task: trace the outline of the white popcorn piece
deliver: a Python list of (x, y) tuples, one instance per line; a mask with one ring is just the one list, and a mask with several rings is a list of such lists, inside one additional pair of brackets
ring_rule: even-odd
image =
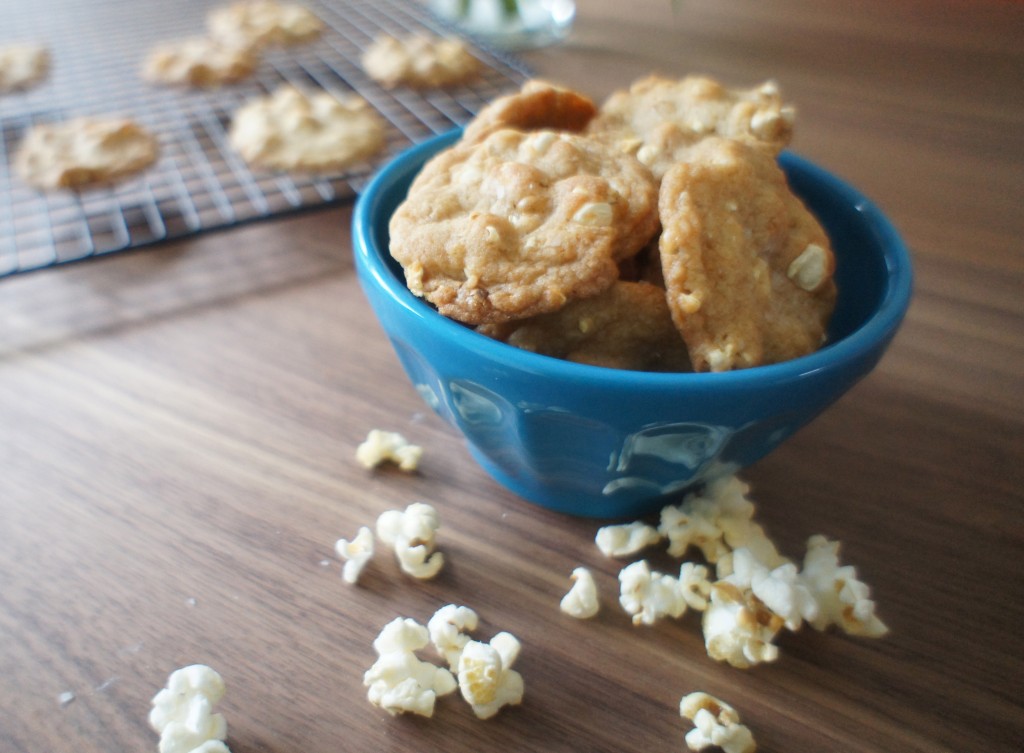
[(600, 527), (595, 538), (595, 542), (602, 553), (607, 557), (626, 557), (634, 554), (661, 541), (663, 536), (655, 528), (640, 521), (632, 523)]
[(760, 525), (753, 522), (755, 506), (748, 496), (749, 486), (734, 475), (717, 479), (708, 483), (702, 491), (689, 494), (679, 506), (666, 506), (661, 512), (659, 533), (669, 539), (669, 555), (682, 557), (691, 546), (700, 549), (705, 559), (713, 564), (733, 550), (742, 547), (750, 548), (764, 564), (775, 567), (789, 561), (779, 553)]
[(702, 612), (707, 608), (712, 584), (708, 576), (709, 572), (706, 566), (690, 562), (684, 562), (681, 567), (678, 582), (681, 595), (689, 607)]
[(377, 536), (386, 544), (393, 548), (397, 559), (403, 571), (419, 579), (430, 579), (437, 575), (444, 563), (443, 553), (435, 551), (436, 532), (440, 525), (437, 511), (431, 505), (424, 503), (412, 503), (404, 511), (390, 510), (382, 513), (377, 520), (376, 528)]
[(476, 630), (478, 623), (478, 614), (469, 607), (450, 604), (440, 608), (431, 618), (427, 624), (430, 639), (439, 654), (444, 657), (450, 668), (457, 669), (462, 650), (471, 639), (467, 633)]
[(875, 614), (875, 603), (871, 600), (869, 587), (858, 579), (856, 569), (851, 566), (839, 566), (839, 542), (829, 540), (823, 536), (815, 535), (808, 540), (801, 578), (817, 601), (819, 612), (815, 619), (809, 620), (816, 629), (823, 630), (833, 623), (849, 634), (870, 637), (880, 637), (888, 632), (888, 628)]
[(728, 547), (733, 550), (743, 547), (750, 549), (762, 563), (771, 568), (790, 562), (778, 552), (773, 542), (769, 539), (760, 525), (753, 522), (755, 505), (749, 498), (749, 486), (734, 475), (713, 481), (705, 492), (713, 499), (718, 510), (718, 524), (723, 533), (723, 538)]
[(724, 516), (719, 519), (719, 525), (723, 533), (723, 538), (730, 549), (735, 550), (742, 548), (748, 549), (759, 561), (770, 568), (774, 568), (789, 563), (789, 559), (780, 554), (761, 526), (747, 519)]
[(364, 675), (364, 684), (368, 689), (368, 700), (393, 715), (400, 713), (414, 713), (428, 717), (433, 716), (436, 698), (454, 692), (457, 686), (454, 676), (448, 670), (418, 658), (415, 652), (429, 645), (429, 633), (426, 627), (409, 618), (397, 618), (385, 626), (373, 644), (379, 658)]
[(720, 748), (726, 753), (754, 753), (757, 747), (750, 729), (740, 723), (740, 717), (733, 707), (705, 692), (697, 691), (684, 696), (680, 703), (680, 715), (694, 723), (695, 727), (686, 734), (685, 741), (691, 751), (700, 751), (713, 746)]
[(746, 668), (760, 663), (774, 661), (778, 656), (778, 649), (772, 642), (784, 623), (783, 619), (767, 608), (749, 591), (744, 591), (728, 581), (718, 581), (712, 585), (709, 604), (703, 615), (702, 623), (707, 653), (713, 659), (726, 662), (737, 668)]
[(593, 617), (598, 613), (600, 606), (596, 583), (591, 572), (586, 567), (576, 567), (571, 574), (572, 587), (562, 598), (560, 604), (560, 610), (567, 615), (579, 619), (588, 619)]
[(717, 524), (718, 510), (712, 501), (698, 497), (689, 497), (679, 506), (667, 506), (661, 510), (658, 532), (669, 541), (668, 551), (671, 556), (683, 557), (691, 546), (698, 547), (708, 562), (714, 563), (729, 550), (723, 540), (723, 533)]
[(476, 716), (481, 719), (487, 719), (495, 715), (503, 706), (521, 704), (524, 692), (523, 677), (512, 668), (521, 648), (519, 641), (511, 633), (501, 632), (494, 636), (489, 643), (469, 641), (462, 651), (458, 666), (458, 686), (463, 697), (471, 706)]
[(624, 610), (631, 615), (633, 624), (653, 625), (658, 619), (666, 616), (677, 618), (685, 613), (687, 606), (687, 600), (678, 580), (670, 576), (650, 570), (647, 560), (640, 560), (625, 567), (619, 572), (620, 590), (619, 601)]
[(206, 665), (196, 664), (176, 670), (169, 676), (166, 687), (157, 693), (152, 700), (152, 707), (148, 717), (149, 724), (160, 736), (159, 753), (229, 753), (223, 741), (227, 735), (227, 726), (223, 715), (213, 713), (213, 706), (223, 698), (225, 690), (223, 679), (216, 671)]
[(366, 468), (373, 468), (390, 461), (398, 465), (401, 470), (409, 472), (417, 470), (423, 452), (422, 448), (407, 441), (405, 437), (399, 433), (374, 429), (369, 432), (366, 440), (357, 447), (356, 454), (357, 461)]
[(742, 590), (749, 590), (770, 610), (783, 619), (785, 626), (792, 631), (798, 630), (805, 619), (810, 622), (818, 618), (819, 610), (817, 600), (803, 580), (794, 564), (786, 563), (771, 569), (760, 561), (750, 549), (740, 547), (718, 562), (718, 574), (721, 579), (734, 585)]
[(351, 585), (357, 583), (361, 573), (374, 554), (374, 538), (372, 530), (366, 526), (361, 526), (353, 540), (339, 539), (334, 546), (337, 554), (344, 562), (342, 573), (343, 580)]

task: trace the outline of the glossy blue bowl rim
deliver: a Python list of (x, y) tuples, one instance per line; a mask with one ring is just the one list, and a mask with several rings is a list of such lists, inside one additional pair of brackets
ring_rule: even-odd
[(724, 372), (647, 372), (613, 369), (571, 362), (531, 352), (494, 340), (440, 314), (430, 304), (414, 295), (389, 265), (390, 254), (387, 248), (375, 248), (375, 224), (391, 219), (381, 216), (384, 204), (393, 202), (398, 185), (409, 179), (431, 155), (455, 142), (461, 134), (460, 128), (430, 138), (401, 153), (376, 174), (356, 202), (352, 224), (352, 236), (357, 262), (381, 290), (412, 317), (454, 339), (463, 340), (487, 360), (516, 370), (532, 372), (552, 378), (586, 380), (594, 384), (633, 389), (676, 387), (701, 391), (711, 389), (741, 390), (746, 386), (765, 386), (790, 382), (824, 370), (832, 371), (866, 357), (895, 334), (909, 306), (913, 284), (912, 265), (908, 249), (894, 226), (875, 204), (851, 185), (810, 161), (788, 151), (779, 156), (783, 169), (800, 172), (861, 213), (876, 237), (887, 273), (884, 293), (874, 312), (852, 332), (808, 355), (780, 363)]

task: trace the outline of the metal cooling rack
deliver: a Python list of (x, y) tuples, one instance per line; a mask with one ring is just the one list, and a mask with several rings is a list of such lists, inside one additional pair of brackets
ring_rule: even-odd
[[(158, 41), (204, 33), (207, 10), (230, 0), (180, 2), (171, 0), (0, 0), (0, 42), (39, 41), (49, 46), (52, 60), (49, 80), (30, 91), (0, 96), (0, 276), (57, 265), (243, 223), (353, 200), (377, 166), (412, 144), (466, 122), (485, 102), (520, 85), (529, 72), (516, 61), (480, 46), (472, 47), (486, 68), (481, 78), (458, 88), (418, 92), (403, 88), (384, 90), (365, 75), (359, 62), (362, 52), (378, 33), (400, 34), (418, 30), (452, 33), (419, 4), (406, 0), (302, 0), (328, 27), (318, 41), (290, 48), (266, 51), (256, 75), (242, 83), (209, 91), (151, 86), (137, 74), (147, 52)], [(288, 174), (252, 169), (227, 146), (227, 130), (232, 113), (246, 100), (272, 91), (285, 81), (306, 90), (321, 89), (340, 95), (355, 92), (374, 106), (389, 121), (386, 149), (371, 161), (334, 175)], [(22, 183), (10, 170), (11, 159), (30, 126), (83, 115), (128, 115), (156, 133), (162, 146), (159, 162), (139, 176), (116, 185), (82, 192), (40, 192)]]

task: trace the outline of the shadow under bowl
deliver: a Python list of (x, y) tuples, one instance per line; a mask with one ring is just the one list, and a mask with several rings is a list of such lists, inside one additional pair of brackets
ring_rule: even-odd
[(887, 218), (863, 194), (814, 164), (786, 151), (779, 159), (792, 188), (825, 227), (835, 250), (838, 297), (825, 345), (815, 353), (783, 363), (721, 373), (653, 373), (610, 369), (568, 362), (522, 350), (491, 339), (445, 317), (407, 289), (402, 269), (389, 254), (388, 222), (423, 163), (459, 138), (458, 130), (427, 140), (398, 156), (377, 174), (356, 202), (352, 231), (359, 282), (410, 380), (429, 407), (464, 435), (471, 454), (492, 477), (515, 493), (539, 505), (570, 514), (604, 518), (636, 517), (654, 511), (695, 485), (738, 470), (759, 460), (844, 394), (875, 367), (900, 325), (911, 298), (912, 272), (908, 250)]

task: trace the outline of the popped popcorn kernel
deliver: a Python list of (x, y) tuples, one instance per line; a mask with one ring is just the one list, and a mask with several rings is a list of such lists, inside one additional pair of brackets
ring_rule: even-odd
[(803, 580), (794, 564), (786, 563), (771, 569), (759, 560), (752, 551), (746, 548), (739, 548), (718, 563), (718, 574), (721, 579), (734, 585), (743, 590), (749, 590), (770, 610), (783, 619), (786, 627), (793, 631), (798, 630), (805, 619), (810, 622), (818, 618), (819, 610), (817, 601)]
[(624, 557), (632, 555), (652, 545), (659, 543), (663, 538), (656, 528), (639, 521), (633, 523), (606, 526), (599, 528), (595, 538), (595, 542), (602, 553), (608, 557)]
[(704, 613), (702, 622), (706, 649), (709, 656), (717, 661), (724, 661), (737, 668), (746, 668), (760, 663), (775, 661), (778, 656), (778, 648), (772, 642), (784, 623), (783, 619), (770, 610), (751, 592), (742, 590), (728, 581), (718, 581), (712, 585), (709, 604)]
[(573, 585), (560, 602), (560, 609), (563, 613), (578, 619), (589, 619), (597, 614), (600, 606), (597, 588), (593, 575), (587, 568), (578, 567), (573, 570), (571, 577)]
[(453, 693), (457, 686), (454, 676), (448, 670), (418, 658), (415, 652), (429, 645), (429, 633), (426, 627), (409, 618), (397, 618), (385, 626), (373, 644), (379, 658), (364, 674), (364, 684), (368, 689), (368, 698), (370, 702), (382, 708), (390, 714), (413, 713), (428, 717), (433, 715), (437, 697)]
[(444, 657), (450, 668), (457, 669), (462, 650), (471, 639), (467, 633), (476, 630), (478, 623), (478, 614), (469, 607), (450, 604), (440, 608), (430, 619), (427, 624), (430, 639), (439, 654)]
[(770, 568), (774, 568), (789, 563), (789, 559), (779, 553), (774, 543), (769, 539), (762, 526), (750, 520), (728, 516), (723, 516), (719, 521), (719, 525), (723, 533), (723, 538), (727, 545), (733, 550), (744, 548), (748, 550), (755, 556), (757, 560)]
[(620, 603), (624, 610), (632, 616), (633, 624), (653, 625), (658, 619), (666, 616), (678, 618), (686, 611), (687, 601), (680, 586), (680, 582), (671, 576), (651, 571), (646, 560), (640, 560), (622, 569), (619, 574), (620, 588)]
[(726, 753), (755, 753), (756, 744), (749, 729), (740, 723), (740, 717), (733, 707), (705, 692), (698, 691), (684, 696), (680, 703), (680, 715), (694, 723), (695, 727), (686, 734), (685, 741), (691, 751), (700, 751), (713, 746), (719, 747)]
[(871, 600), (869, 587), (858, 579), (856, 569), (851, 566), (839, 566), (839, 541), (830, 541), (820, 534), (809, 538), (801, 576), (803, 581), (818, 602), (819, 612), (815, 619), (809, 620), (815, 629), (824, 630), (830, 625), (836, 625), (849, 634), (870, 637), (879, 637), (888, 633), (888, 628), (875, 614), (875, 603)]
[(681, 567), (678, 581), (681, 595), (689, 607), (702, 612), (707, 608), (712, 584), (708, 576), (709, 572), (706, 566), (690, 562), (684, 562)]
[(347, 583), (356, 584), (362, 571), (374, 554), (374, 534), (368, 526), (361, 526), (353, 540), (339, 539), (334, 546), (337, 554), (344, 562), (342, 573), (343, 580)]
[(444, 557), (442, 553), (435, 550), (436, 532), (440, 525), (439, 517), (435, 508), (425, 503), (412, 503), (404, 511), (392, 510), (386, 511), (379, 516), (376, 526), (377, 535), (384, 543), (393, 548), (397, 559), (403, 571), (419, 579), (430, 579), (437, 575), (444, 563)]
[(682, 504), (677, 506), (667, 506), (661, 510), (658, 532), (669, 541), (668, 551), (671, 556), (682, 557), (691, 546), (699, 548), (707, 562), (714, 563), (729, 550), (723, 541), (723, 533), (717, 523), (717, 509), (711, 500), (691, 496), (686, 498)]
[(503, 706), (520, 704), (524, 693), (523, 677), (512, 668), (521, 648), (519, 641), (511, 633), (501, 632), (494, 636), (489, 643), (469, 641), (463, 649), (458, 666), (458, 686), (463, 697), (471, 706), (476, 716), (481, 719), (487, 719), (495, 715)]
[(227, 726), (223, 715), (213, 713), (213, 708), (222, 698), (225, 692), (225, 685), (220, 675), (207, 665), (195, 664), (176, 670), (169, 676), (166, 687), (157, 693), (152, 700), (152, 707), (148, 717), (149, 724), (160, 736), (159, 753), (230, 753), (223, 741), (227, 735)]
[(398, 652), (413, 652), (425, 648), (429, 642), (429, 634), (426, 628), (411, 618), (395, 618), (383, 628), (373, 642), (373, 648), (380, 655)]
[(390, 461), (398, 465), (401, 470), (409, 472), (417, 470), (423, 451), (421, 447), (409, 443), (401, 433), (373, 429), (369, 433), (366, 440), (357, 447), (356, 454), (357, 461), (366, 468), (373, 468)]

